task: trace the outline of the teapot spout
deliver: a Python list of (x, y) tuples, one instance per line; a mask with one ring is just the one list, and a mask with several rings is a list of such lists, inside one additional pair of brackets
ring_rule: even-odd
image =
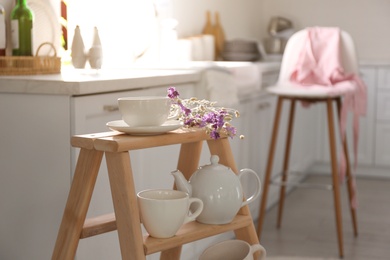
[(178, 170), (176, 170), (171, 172), (172, 176), (173, 175), (177, 189), (181, 191), (183, 191), (189, 194), (189, 196), (192, 196), (192, 188), (191, 184), (187, 181), (183, 174)]

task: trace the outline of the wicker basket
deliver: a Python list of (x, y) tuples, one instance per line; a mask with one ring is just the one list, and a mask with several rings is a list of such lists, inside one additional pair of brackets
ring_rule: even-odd
[[(26, 75), (49, 74), (55, 74), (60, 73), (61, 69), (61, 58), (57, 57), (57, 53), (53, 43), (45, 42), (40, 45), (37, 50), (35, 56), (10, 56), (0, 57), (0, 75)], [(40, 50), (43, 45), (49, 45), (53, 48), (54, 52), (54, 56), (38, 56)]]

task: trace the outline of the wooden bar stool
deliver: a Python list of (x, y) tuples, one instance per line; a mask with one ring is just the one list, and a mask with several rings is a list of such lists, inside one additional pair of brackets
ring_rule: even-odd
[[(138, 208), (129, 151), (154, 147), (177, 144), (181, 145), (177, 168), (189, 179), (198, 167), (203, 141), (207, 142), (210, 152), (220, 157), (220, 163), (229, 167), (236, 173), (238, 172), (227, 137), (216, 140), (211, 139), (203, 130), (191, 130), (179, 129), (162, 135), (152, 136), (133, 136), (112, 132), (75, 136), (71, 140), (72, 146), (80, 148), (80, 152), (77, 163), (74, 176), (53, 253), (52, 259), (74, 259), (80, 239), (86, 238), (112, 231), (117, 230), (120, 244), (122, 259), (133, 259), (138, 260), (145, 259), (146, 255), (161, 252), (160, 259), (180, 259), (181, 245), (226, 232), (235, 231), (236, 238), (244, 240), (251, 244), (258, 243), (258, 238), (248, 206), (243, 206), (231, 223), (224, 225), (209, 225), (193, 222), (185, 224), (174, 237), (165, 239), (154, 238), (142, 233), (141, 224)], [(86, 216), (102, 158), (104, 152), (106, 158), (109, 178), (114, 207), (114, 213), (86, 220)]]
[[(304, 102), (311, 106), (315, 104), (325, 104), (327, 109), (327, 116), (331, 165), (332, 185), (339, 254), (340, 258), (344, 256), (343, 245), (342, 220), (337, 155), (333, 103), (337, 105), (337, 113), (340, 119), (342, 104), (342, 98), (348, 92), (344, 92), (330, 95), (328, 88), (301, 88), (297, 89), (293, 88), (289, 82), (289, 78), (292, 72), (292, 68), (296, 62), (302, 42), (305, 36), (306, 30), (302, 30), (294, 34), (290, 39), (285, 50), (278, 82), (276, 86), (268, 88), (269, 93), (277, 95), (277, 102), (276, 111), (269, 150), (268, 159), (265, 173), (263, 190), (260, 205), (257, 232), (260, 239), (262, 231), (269, 187), (271, 180), (272, 170), (282, 108), (284, 101), (290, 102), (290, 106), (283, 166), (281, 176), (281, 183), (278, 210), (277, 228), (281, 226), (286, 187), (288, 184), (288, 173), (295, 109), (297, 102)], [(357, 60), (352, 39), (346, 32), (341, 32), (341, 39), (342, 63), (345, 70), (354, 73), (358, 73)], [(351, 173), (347, 142), (345, 137), (343, 143), (343, 151), (346, 161), (346, 174), (349, 198), (351, 202), (355, 195), (353, 183), (353, 177)], [(352, 218), (352, 223), (355, 237), (358, 233), (356, 210), (350, 202), (350, 210)]]

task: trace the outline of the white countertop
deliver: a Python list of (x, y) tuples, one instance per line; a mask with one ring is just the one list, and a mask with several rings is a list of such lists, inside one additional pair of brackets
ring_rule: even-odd
[(100, 70), (78, 69), (68, 68), (62, 70), (61, 74), (37, 75), (13, 76), (0, 76), (0, 93), (19, 93), (42, 94), (71, 95), (83, 95), (117, 91), (175, 84), (197, 82), (200, 76), (198, 71), (194, 70), (158, 70), (124, 69), (104, 69)]
[(278, 71), (280, 66), (279, 62), (192, 62), (184, 64), (158, 64), (153, 66), (149, 65), (136, 65), (137, 67), (125, 69), (103, 69), (99, 70), (85, 69), (75, 69), (71, 67), (62, 68), (61, 74), (35, 75), (11, 76), (0, 76), (0, 93), (17, 93), (40, 94), (65, 95), (75, 96), (110, 92), (161, 86), (199, 82), (202, 70), (211, 67), (235, 68), (255, 65), (259, 68), (259, 73), (266, 73), (270, 71)]

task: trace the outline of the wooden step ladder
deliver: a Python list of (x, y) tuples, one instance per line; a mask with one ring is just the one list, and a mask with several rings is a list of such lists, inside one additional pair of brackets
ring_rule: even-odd
[[(180, 259), (181, 245), (229, 231), (234, 231), (237, 239), (245, 240), (250, 244), (259, 243), (258, 238), (248, 206), (242, 207), (237, 215), (231, 223), (223, 225), (210, 225), (193, 222), (184, 225), (173, 238), (162, 239), (154, 238), (142, 233), (129, 151), (154, 147), (179, 144), (181, 145), (177, 167), (188, 180), (198, 167), (203, 143), (206, 140), (211, 154), (219, 155), (220, 163), (229, 167), (236, 173), (238, 173), (228, 139), (224, 137), (217, 140), (210, 139), (204, 130), (179, 129), (162, 135), (152, 136), (133, 136), (112, 132), (73, 136), (71, 140), (72, 147), (80, 147), (80, 151), (73, 179), (53, 253), (52, 259), (74, 259), (80, 238), (81, 239), (117, 230), (118, 234), (122, 259), (145, 259), (147, 255), (161, 251), (160, 259)], [(104, 152), (105, 154), (114, 208), (114, 213), (93, 218), (86, 219), (87, 213)]]

